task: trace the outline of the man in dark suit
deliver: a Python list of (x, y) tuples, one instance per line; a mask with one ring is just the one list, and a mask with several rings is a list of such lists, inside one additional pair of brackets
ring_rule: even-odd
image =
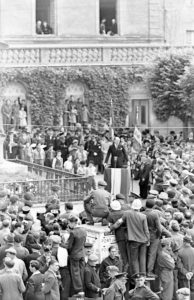
[(70, 234), (68, 241), (69, 260), (70, 264), (70, 271), (72, 280), (72, 284), (73, 288), (75, 294), (78, 294), (84, 290), (83, 285), (85, 263), (84, 254), (84, 247), (86, 240), (87, 233), (86, 232), (83, 228), (79, 227), (78, 227), (77, 223), (78, 219), (76, 217), (72, 216), (69, 220)]
[(109, 147), (107, 155), (105, 161), (105, 168), (107, 164), (110, 156), (111, 154), (111, 168), (122, 168), (125, 163), (128, 162), (128, 159), (126, 151), (124, 147), (120, 143), (120, 139), (119, 137), (115, 137), (113, 144)]
[(141, 159), (141, 164), (139, 172), (139, 176), (140, 180), (139, 182), (140, 190), (140, 197), (144, 199), (146, 199), (148, 194), (149, 185), (150, 173), (152, 167), (148, 160), (146, 156), (142, 156)]
[(96, 265), (98, 262), (98, 257), (95, 255), (93, 254), (88, 257), (88, 262), (85, 269), (84, 273), (85, 291), (85, 295), (86, 297), (94, 299), (99, 297), (100, 296), (101, 288), (100, 280), (98, 275), (96, 271)]

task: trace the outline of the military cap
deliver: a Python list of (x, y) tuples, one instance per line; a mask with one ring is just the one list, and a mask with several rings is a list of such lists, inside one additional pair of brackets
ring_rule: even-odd
[(160, 198), (158, 199), (164, 200), (168, 200), (168, 194), (164, 192), (161, 192), (158, 197)]
[(99, 186), (107, 186), (107, 184), (104, 180), (100, 180), (98, 183)]
[(117, 211), (121, 210), (121, 205), (119, 201), (117, 200), (115, 200), (111, 202), (110, 207), (113, 211)]
[(126, 272), (122, 272), (122, 273), (115, 274), (115, 278), (120, 279), (118, 278), (127, 277), (127, 273)]
[(91, 254), (88, 258), (89, 261), (92, 261), (97, 262), (99, 260), (97, 256), (95, 254)]
[(189, 235), (185, 235), (183, 238), (183, 242), (191, 243), (192, 241), (192, 237)]
[(137, 273), (131, 276), (132, 279), (135, 279), (146, 278), (146, 273), (142, 272), (138, 272), (140, 273)]
[(177, 180), (176, 180), (172, 178), (170, 181), (169, 181), (172, 186), (176, 186), (178, 184)]
[(151, 190), (150, 189), (149, 194), (156, 196), (160, 193), (156, 190)]
[(191, 296), (190, 295), (190, 289), (185, 287), (180, 289), (179, 289), (176, 291), (177, 295)]
[(17, 252), (16, 251), (14, 247), (11, 247), (5, 250), (6, 254), (7, 253), (15, 254), (15, 256)]
[(116, 196), (116, 200), (125, 200), (125, 196), (124, 195), (120, 193), (121, 194), (117, 194)]
[(93, 246), (93, 244), (88, 242), (85, 242), (84, 247), (87, 248), (92, 248)]
[(28, 206), (23, 206), (22, 208), (22, 212), (25, 214), (29, 213), (29, 212), (31, 208)]

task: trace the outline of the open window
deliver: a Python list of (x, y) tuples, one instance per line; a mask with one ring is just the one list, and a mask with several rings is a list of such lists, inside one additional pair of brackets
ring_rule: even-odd
[(41, 35), (45, 35), (54, 34), (55, 28), (55, 14), (54, 1), (56, 0), (36, 0), (36, 34)]
[(100, 0), (100, 34), (103, 34), (114, 35), (118, 34), (117, 21), (117, 8), (116, 10), (117, 4), (117, 0)]

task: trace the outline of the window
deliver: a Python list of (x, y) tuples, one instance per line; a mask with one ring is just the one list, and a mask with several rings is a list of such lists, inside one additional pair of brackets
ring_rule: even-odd
[(141, 105), (141, 124), (146, 124), (146, 107), (143, 105)]
[(117, 34), (118, 34), (117, 21), (117, 14), (116, 12), (117, 0), (100, 0), (100, 34), (104, 35), (108, 35), (113, 36)]
[(192, 45), (190, 44), (194, 44), (194, 30), (187, 30), (186, 33), (186, 43)]
[(46, 35), (53, 34), (54, 32), (54, 14), (54, 0), (36, 0), (36, 34), (42, 35)]

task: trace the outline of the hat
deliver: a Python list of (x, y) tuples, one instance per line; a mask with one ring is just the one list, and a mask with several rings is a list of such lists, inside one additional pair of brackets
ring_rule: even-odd
[(121, 200), (119, 199), (124, 200), (125, 200), (125, 196), (122, 194), (117, 194), (116, 196), (116, 200)]
[(71, 203), (65, 203), (65, 207), (66, 209), (73, 210), (73, 204)]
[(14, 235), (11, 233), (5, 236), (4, 237), (4, 241), (6, 241), (8, 243), (14, 243)]
[(191, 192), (187, 187), (183, 187), (182, 189), (182, 193), (187, 194), (185, 195), (190, 195), (191, 193)]
[(119, 273), (119, 268), (117, 266), (113, 265), (110, 265), (106, 267), (106, 271), (109, 272), (114, 272)]
[(190, 295), (190, 289), (185, 287), (180, 289), (179, 289), (176, 291), (177, 295), (191, 296)]
[(2, 202), (4, 203), (0, 203), (0, 210), (2, 210), (2, 211), (7, 209), (8, 205), (8, 203), (6, 202)]
[(7, 196), (7, 194), (5, 190), (1, 190), (0, 193), (0, 198), (5, 198), (3, 197)]
[(23, 241), (22, 237), (18, 234), (14, 236), (14, 241), (17, 243), (21, 243)]
[(22, 212), (25, 214), (29, 213), (29, 212), (31, 208), (28, 206), (23, 206), (22, 208)]
[(174, 190), (168, 190), (167, 193), (169, 198), (171, 199), (175, 197), (176, 193)]
[(33, 193), (29, 192), (26, 192), (24, 195), (24, 199), (28, 201), (31, 200), (35, 199), (34, 198), (34, 197)]
[(189, 235), (185, 235), (183, 238), (183, 242), (190, 243), (192, 242), (192, 237)]
[(4, 263), (7, 267), (12, 268), (13, 267), (15, 263), (14, 260), (9, 257), (5, 257), (4, 259)]
[(58, 235), (51, 235), (50, 238), (52, 240), (53, 244), (60, 244), (61, 242), (61, 237)]
[(68, 220), (70, 221), (68, 222), (77, 222), (78, 220), (75, 216), (71, 215)]
[(84, 247), (85, 248), (92, 248), (93, 246), (93, 244), (88, 242), (85, 242)]
[(172, 178), (170, 181), (169, 181), (172, 186), (176, 186), (178, 184), (177, 180), (176, 180)]
[(176, 232), (178, 232), (180, 229), (179, 223), (175, 220), (174, 219), (171, 223), (171, 229)]
[(89, 262), (90, 261), (98, 262), (99, 259), (98, 258), (95, 254), (91, 254), (88, 258)]
[(10, 198), (10, 202), (13, 204), (17, 202), (18, 200), (19, 202), (19, 197), (16, 195), (12, 195)]
[(132, 203), (131, 208), (135, 210), (139, 210), (142, 206), (141, 200), (139, 199), (135, 199)]
[(107, 184), (104, 180), (100, 180), (98, 183), (98, 186), (107, 186)]
[(37, 244), (35, 243), (30, 245), (31, 249), (40, 250), (42, 248), (40, 244)]
[(115, 278), (120, 279), (118, 278), (127, 277), (127, 273), (126, 272), (122, 272), (122, 273), (115, 274)]
[(164, 192), (161, 192), (159, 195), (159, 199), (164, 200), (168, 200), (168, 194)]
[(110, 207), (112, 210), (117, 211), (121, 210), (121, 205), (119, 201), (117, 200), (115, 200), (111, 202)]
[(161, 239), (161, 241), (160, 241), (162, 246), (170, 245), (171, 243), (169, 239), (167, 238), (163, 238), (165, 239)]
[(140, 272), (138, 273), (134, 274), (130, 277), (133, 279), (147, 278), (146, 277), (146, 273), (142, 272)]
[(11, 247), (5, 250), (6, 254), (7, 253), (15, 254), (15, 256), (17, 252), (16, 252), (15, 248)]
[(157, 190), (151, 190), (150, 189), (149, 194), (157, 196), (159, 193)]
[(10, 222), (9, 219), (4, 219), (2, 223), (2, 225), (6, 227), (9, 226)]

